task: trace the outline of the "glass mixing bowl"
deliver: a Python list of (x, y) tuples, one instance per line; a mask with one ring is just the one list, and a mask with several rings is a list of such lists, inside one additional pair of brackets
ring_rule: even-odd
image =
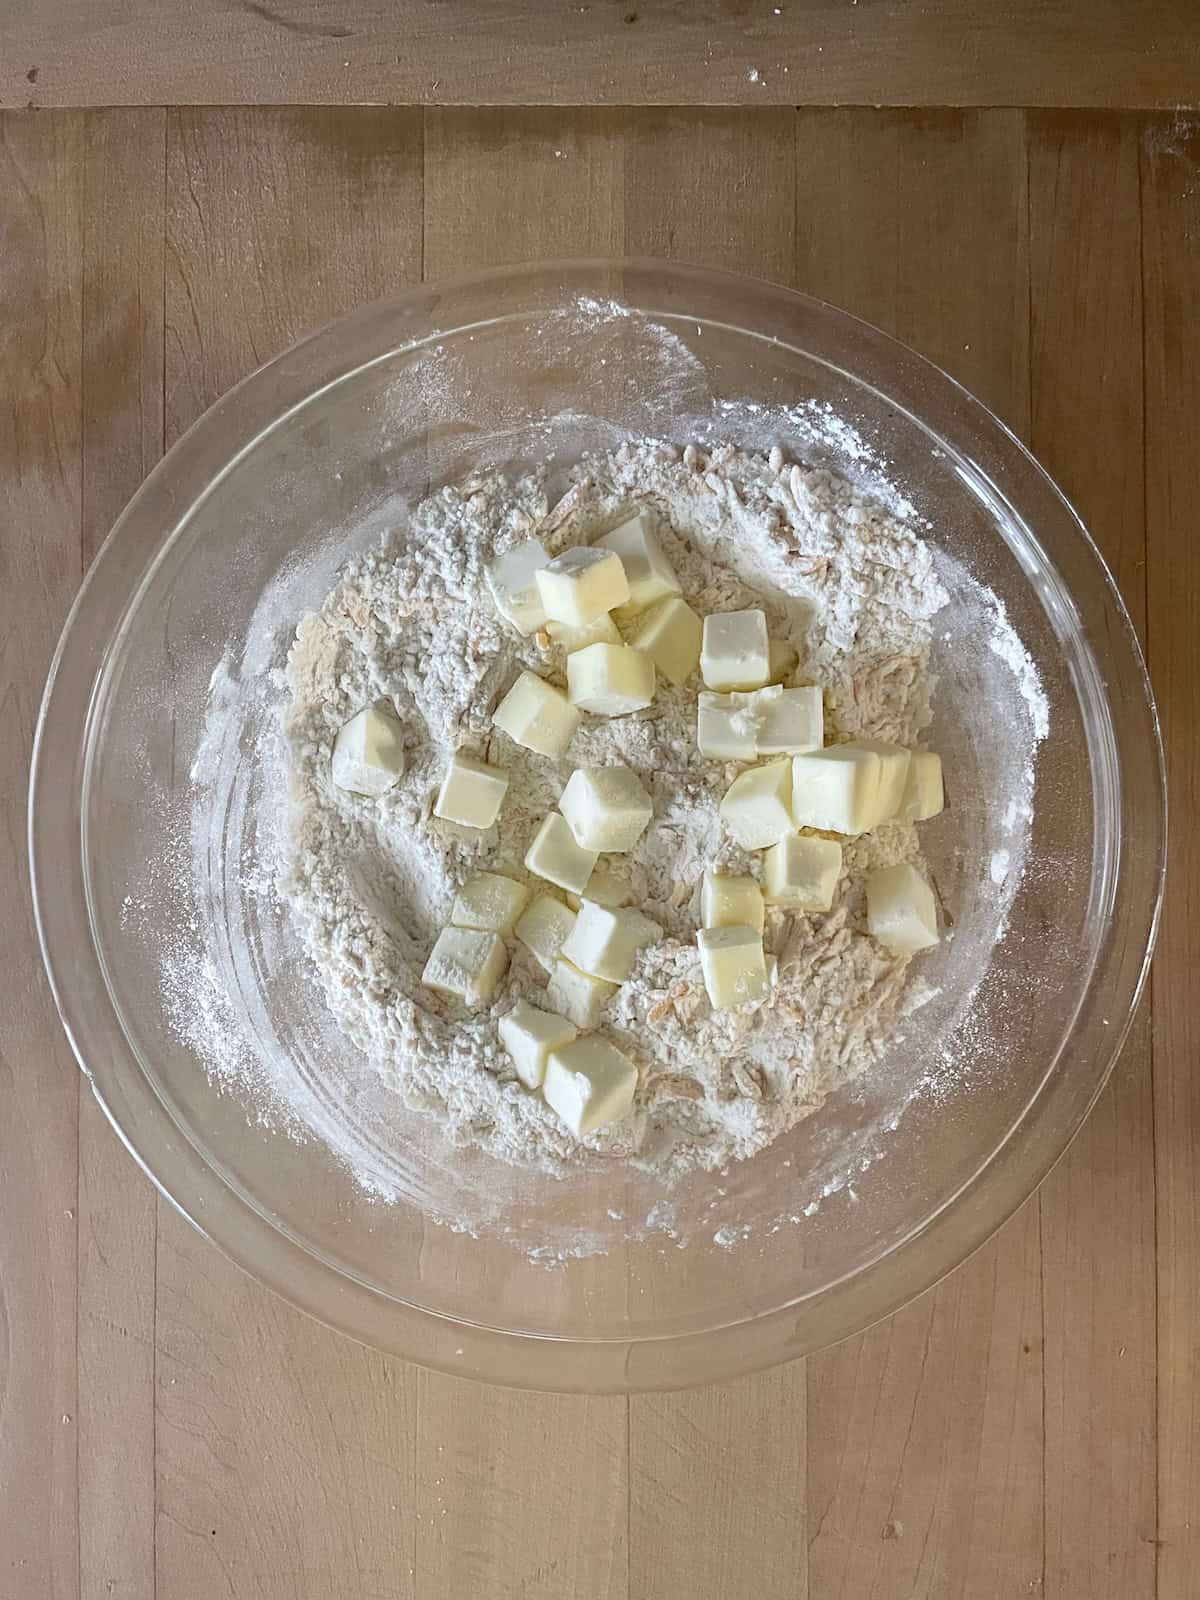
[[(36, 912), (50, 981), (81, 1067), (120, 1137), (168, 1198), (246, 1271), (319, 1318), (367, 1342), (435, 1367), (520, 1385), (600, 1391), (687, 1385), (773, 1363), (840, 1339), (894, 1309), (964, 1259), (1027, 1197), (1065, 1147), (1100, 1092), (1126, 1031), (1152, 948), (1164, 863), (1164, 791), (1156, 716), (1133, 630), (1103, 563), (1070, 506), (1015, 438), (952, 379), (877, 331), (823, 304), (760, 282), (651, 261), (524, 268), (416, 290), (350, 315), (281, 356), (225, 397), (168, 453), (123, 514), (86, 580), (55, 657), (40, 717), (29, 806)], [(928, 523), (954, 602), (938, 621), (934, 663), (941, 680), (931, 741), (944, 755), (953, 805), (922, 836), (955, 936), (921, 961), (934, 994), (877, 1066), (753, 1161), (688, 1177), (664, 1196), (644, 1174), (596, 1163), (568, 1181), (521, 1171), (447, 1144), (432, 1123), (400, 1106), (332, 1027), (261, 867), (281, 757), (272, 690), (294, 620), (323, 597), (339, 564), (435, 486), (482, 464), (548, 460), (559, 475), (585, 450), (641, 434), (772, 445), (861, 477), (878, 458)], [(999, 597), (1044, 689), (1049, 734), (1037, 748), (1035, 800), (1006, 873), (1016, 782), (1006, 730), (1030, 716), (1020, 652), (1007, 662), (980, 644), (990, 625), (976, 582)]]

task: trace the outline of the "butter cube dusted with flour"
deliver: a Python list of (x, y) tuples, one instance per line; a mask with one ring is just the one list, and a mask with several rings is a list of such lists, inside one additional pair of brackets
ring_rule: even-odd
[(560, 956), (563, 945), (573, 929), (576, 919), (576, 912), (547, 892), (536, 896), (517, 921), (515, 927), (515, 936), (526, 947), (547, 973), (552, 972)]
[(899, 813), (900, 819), (912, 822), (928, 820), (944, 810), (944, 789), (941, 757), (932, 752), (913, 750), (911, 756), (905, 790)]
[(791, 834), (766, 851), (764, 866), (766, 899), (771, 904), (802, 911), (827, 911), (831, 908), (842, 867), (842, 849), (839, 843), (822, 838)]
[(564, 816), (555, 810), (544, 819), (524, 858), (525, 865), (530, 871), (570, 892), (580, 893), (587, 883), (596, 864), (599, 851), (580, 846)]
[(708, 929), (731, 926), (751, 927), (761, 934), (765, 924), (765, 906), (762, 891), (754, 878), (748, 875), (721, 874), (709, 869), (704, 874), (701, 897), (701, 925)]
[(605, 643), (619, 645), (624, 641), (611, 616), (606, 612), (590, 623), (579, 625), (554, 621), (547, 622), (546, 631), (554, 642), (568, 655), (596, 643)]
[(571, 775), (559, 801), (559, 809), (569, 824), (577, 842), (586, 849), (604, 852), (627, 852), (634, 847), (654, 814), (652, 801), (635, 773), (623, 765), (580, 769)]
[(536, 578), (546, 618), (576, 626), (584, 626), (629, 600), (630, 589), (620, 557), (613, 551), (600, 548), (579, 548), (566, 551), (537, 572)]
[(813, 686), (790, 688), (771, 686), (758, 691), (753, 697), (758, 718), (757, 752), (760, 756), (806, 752), (821, 749), (823, 744), (823, 700), (820, 688)]
[(631, 645), (649, 655), (655, 666), (669, 682), (679, 687), (694, 673), (699, 663), (702, 633), (701, 619), (686, 601), (677, 596), (657, 603), (640, 618), (630, 637)]
[(557, 1011), (581, 1028), (589, 1029), (597, 1026), (606, 1003), (617, 990), (617, 984), (583, 972), (565, 957), (560, 957), (552, 969), (547, 987), (547, 1002)]
[(628, 904), (632, 897), (632, 889), (628, 882), (611, 864), (601, 860), (597, 864), (583, 892), (583, 897), (601, 905), (616, 907)]
[(567, 1018), (538, 1009), (522, 999), (509, 1013), (499, 1019), (498, 1030), (501, 1041), (512, 1061), (518, 1077), (528, 1089), (537, 1090), (542, 1086), (549, 1054), (573, 1041), (577, 1036), (577, 1029)]
[(504, 934), (511, 932), (530, 895), (529, 886), (502, 875), (479, 871), (466, 881), (455, 897), (450, 918), (452, 926)]
[(898, 864), (873, 871), (866, 880), (868, 931), (894, 955), (906, 957), (939, 943), (936, 903), (932, 890), (921, 875), (909, 863)]
[(632, 972), (639, 950), (661, 938), (661, 928), (635, 910), (604, 907), (584, 899), (581, 903), (574, 928), (562, 948), (562, 956), (584, 973), (616, 983), (624, 982)]
[(517, 545), (495, 558), (486, 568), (485, 577), (495, 605), (500, 615), (526, 637), (544, 625), (546, 616), (536, 578), (537, 573), (548, 564), (550, 559), (542, 545), (535, 539)]
[(581, 1038), (552, 1052), (548, 1060), (543, 1090), (545, 1100), (577, 1137), (624, 1118), (632, 1108), (638, 1079), (637, 1067), (616, 1046), (601, 1038)]
[(701, 672), (705, 685), (710, 689), (724, 692), (756, 689), (766, 685), (769, 674), (769, 644), (765, 615), (759, 608), (741, 611), (711, 614), (704, 619), (701, 654)]
[(768, 976), (761, 933), (747, 925), (698, 930), (697, 941), (704, 980), (710, 1002), (715, 1009), (728, 1009), (762, 997), (768, 989)]
[(745, 771), (732, 784), (721, 803), (720, 813), (731, 834), (742, 847), (749, 850), (767, 848), (794, 830), (791, 808), (792, 769), (789, 761), (778, 761)]
[(521, 746), (548, 757), (558, 757), (564, 753), (578, 726), (579, 714), (560, 690), (526, 669), (522, 672), (494, 712), (492, 722)]
[(655, 690), (655, 669), (651, 658), (641, 651), (627, 646), (617, 646), (600, 643), (590, 646), (569, 656), (567, 662), (568, 694), (572, 707), (599, 715), (616, 716), (644, 708), (652, 703)]
[(666, 596), (680, 594), (680, 585), (655, 533), (652, 514), (641, 510), (607, 534), (596, 540), (594, 545), (612, 551), (620, 558), (629, 587), (629, 599), (619, 606), (618, 614), (622, 621), (638, 614)]
[(436, 816), (460, 825), (481, 830), (491, 827), (495, 823), (509, 784), (508, 774), (502, 769), (460, 751), (452, 756), (433, 808)]
[(331, 775), (334, 783), (342, 789), (370, 798), (378, 798), (392, 788), (404, 771), (404, 757), (401, 727), (397, 719), (373, 706), (361, 710), (342, 727), (334, 742), (331, 760)]
[(862, 739), (856, 742), (859, 748), (873, 751), (879, 758), (880, 764), (876, 808), (875, 825), (893, 819), (898, 815), (906, 792), (912, 754), (908, 749), (887, 741), (868, 739)]
[(490, 1001), (507, 966), (508, 958), (503, 941), (495, 933), (448, 927), (439, 934), (422, 975), (422, 982), (426, 987), (458, 999), (468, 1006), (477, 1007)]
[(852, 835), (864, 832), (875, 826), (878, 819), (881, 763), (878, 753), (859, 744), (844, 744), (794, 756), (792, 760), (793, 783), (792, 806), (795, 825)]
[(751, 694), (720, 694), (701, 691), (698, 698), (697, 717), (697, 745), (702, 754), (714, 759), (750, 762), (757, 757), (758, 722)]

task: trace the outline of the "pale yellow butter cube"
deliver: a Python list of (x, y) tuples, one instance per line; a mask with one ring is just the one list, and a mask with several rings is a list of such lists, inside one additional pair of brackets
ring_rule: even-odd
[(550, 558), (537, 540), (529, 540), (513, 547), (494, 559), (486, 568), (485, 577), (497, 610), (504, 619), (526, 636), (534, 632), (545, 623), (545, 613), (535, 575), (547, 565)]
[(620, 605), (618, 614), (622, 620), (632, 617), (669, 595), (680, 594), (680, 584), (655, 534), (652, 515), (646, 511), (640, 511), (613, 530), (595, 541), (595, 545), (615, 552), (620, 559), (629, 585), (629, 600)]
[(616, 983), (623, 982), (631, 975), (639, 950), (661, 938), (661, 928), (635, 910), (604, 907), (584, 898), (581, 903), (574, 927), (562, 950), (562, 956), (584, 973)]
[(790, 909), (806, 911), (827, 911), (831, 908), (842, 867), (842, 849), (840, 843), (820, 838), (791, 834), (770, 848), (764, 856), (765, 895), (769, 903)]
[(921, 875), (910, 864), (901, 863), (873, 871), (866, 880), (868, 932), (895, 955), (906, 957), (939, 943), (936, 902), (932, 890)]
[(503, 941), (495, 933), (448, 927), (440, 932), (422, 974), (422, 982), (426, 987), (457, 999), (471, 1007), (477, 1007), (490, 1001), (507, 967), (508, 957)]
[(758, 720), (751, 694), (717, 694), (701, 690), (698, 698), (697, 719), (697, 745), (703, 755), (720, 760), (753, 761), (757, 754)]
[(496, 820), (509, 784), (508, 774), (502, 769), (460, 751), (453, 755), (439, 790), (433, 809), (436, 816), (460, 825), (481, 830), (491, 827)]
[(529, 899), (529, 886), (502, 875), (479, 871), (466, 881), (455, 896), (450, 921), (456, 927), (506, 934), (510, 932)]
[(768, 648), (768, 683), (779, 684), (797, 668), (799, 659), (798, 652), (788, 643), (770, 638)]
[(625, 906), (632, 898), (632, 889), (628, 881), (609, 863), (601, 860), (597, 864), (583, 892), (584, 897), (598, 904), (613, 907)]
[(378, 798), (392, 788), (404, 771), (404, 754), (401, 727), (397, 719), (375, 707), (367, 707), (361, 710), (342, 727), (334, 742), (331, 760), (331, 775), (334, 783), (342, 789), (371, 798)]
[(630, 639), (632, 646), (646, 653), (666, 679), (678, 688), (696, 671), (699, 662), (702, 632), (701, 618), (682, 598), (677, 596), (657, 603), (641, 618)]
[(791, 688), (772, 686), (758, 691), (753, 697), (754, 709), (758, 719), (757, 752), (760, 756), (804, 752), (821, 749), (823, 744), (823, 703), (821, 690), (814, 686)]
[(594, 1028), (598, 1023), (607, 1002), (617, 990), (617, 984), (583, 972), (566, 958), (560, 958), (552, 968), (547, 989), (547, 1001), (554, 1009), (581, 1028)]
[(745, 771), (731, 785), (720, 806), (720, 813), (731, 834), (745, 850), (767, 848), (794, 830), (791, 809), (792, 769), (789, 761), (777, 761)]
[(540, 1010), (522, 999), (497, 1023), (500, 1039), (512, 1061), (518, 1077), (527, 1088), (537, 1091), (542, 1085), (550, 1053), (572, 1042), (579, 1035), (576, 1027), (566, 1018)]
[(582, 1136), (624, 1118), (632, 1108), (638, 1080), (637, 1066), (607, 1040), (595, 1037), (578, 1039), (552, 1052), (548, 1061), (543, 1089), (544, 1099), (576, 1136)]
[(543, 893), (536, 896), (515, 924), (515, 936), (525, 946), (547, 973), (551, 973), (560, 956), (562, 947), (575, 924), (576, 912), (548, 893)]
[(872, 751), (879, 757), (880, 765), (875, 824), (893, 819), (898, 815), (905, 796), (912, 755), (908, 749), (887, 741), (868, 739), (856, 740), (858, 747)]
[(492, 722), (520, 745), (542, 755), (557, 757), (564, 753), (578, 726), (579, 714), (561, 691), (526, 669), (522, 672), (493, 714)]
[(562, 814), (555, 810), (544, 819), (524, 858), (525, 865), (530, 871), (568, 891), (579, 893), (585, 886), (595, 866), (599, 852), (580, 846)]
[(723, 692), (752, 690), (766, 685), (769, 674), (769, 645), (765, 616), (759, 608), (742, 611), (712, 614), (704, 618), (700, 664), (704, 682), (707, 688)]
[(587, 849), (617, 853), (631, 851), (653, 816), (653, 802), (635, 773), (623, 765), (578, 769), (567, 782), (559, 802), (559, 809), (569, 824), (578, 843)]
[(852, 835), (864, 832), (877, 825), (879, 804), (880, 759), (875, 751), (856, 744), (842, 744), (792, 757), (793, 782), (792, 807), (795, 825)]
[(768, 989), (768, 976), (761, 933), (747, 925), (698, 930), (697, 939), (703, 977), (710, 1002), (715, 1009), (728, 1009), (762, 997)]
[(597, 643), (620, 645), (624, 641), (610, 614), (606, 612), (589, 623), (578, 625), (554, 621), (547, 622), (546, 630), (550, 637), (568, 655)]
[(761, 934), (765, 923), (765, 907), (762, 891), (754, 878), (748, 875), (721, 874), (708, 869), (703, 876), (701, 899), (701, 920), (703, 927), (710, 929), (731, 926), (751, 927)]
[(653, 701), (655, 689), (655, 669), (652, 659), (642, 651), (626, 646), (595, 644), (569, 656), (567, 662), (568, 694), (572, 707), (599, 715), (616, 716), (646, 707)]
[(912, 750), (905, 791), (899, 813), (900, 818), (909, 821), (925, 821), (937, 815), (944, 809), (944, 794), (942, 764), (940, 756), (930, 751)]
[(582, 627), (629, 600), (630, 589), (620, 557), (612, 550), (585, 547), (567, 550), (537, 572), (536, 578), (546, 618)]

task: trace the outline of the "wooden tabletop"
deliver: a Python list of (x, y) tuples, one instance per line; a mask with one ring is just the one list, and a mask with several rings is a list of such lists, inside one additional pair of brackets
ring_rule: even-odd
[[(1200, 12), (1192, 3), (917, 4), (879, 0), (687, 7), (583, 6), (423, 4), (9, 1), (0, 19), (0, 124), (0, 904), (0, 1600), (250, 1600), (741, 1600), (1180, 1600), (1200, 1594), (1200, 1011), (1200, 855), (1193, 827), (1200, 669), (1200, 123), (1161, 105), (1197, 98)], [(167, 445), (237, 378), (328, 317), (425, 276), (533, 257), (624, 252), (671, 255), (760, 274), (822, 295), (900, 335), (968, 384), (1028, 441), (1075, 501), (1107, 555), (1150, 655), (1177, 804), (1171, 883), (1152, 986), (1106, 1094), (1060, 1167), (994, 1240), (942, 1285), (861, 1338), (759, 1377), (678, 1395), (591, 1399), (514, 1393), (423, 1372), (329, 1333), (249, 1282), (158, 1198), (117, 1143), (74, 1066), (42, 976), (29, 909), (23, 825), (27, 756), (47, 659), (83, 571), (116, 514)], [(395, 106), (159, 104), (153, 102), (403, 100)], [(440, 99), (592, 102), (476, 109)], [(845, 96), (909, 109), (833, 108)]]

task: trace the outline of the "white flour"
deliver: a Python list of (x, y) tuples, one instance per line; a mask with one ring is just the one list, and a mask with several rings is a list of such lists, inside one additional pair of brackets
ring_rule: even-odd
[[(655, 800), (654, 822), (632, 854), (613, 859), (639, 906), (665, 930), (611, 1002), (601, 1026), (643, 1066), (635, 1116), (586, 1140), (587, 1148), (623, 1155), (666, 1176), (751, 1155), (821, 1104), (828, 1093), (876, 1059), (918, 997), (904, 997), (905, 967), (864, 933), (862, 878), (873, 865), (919, 858), (915, 829), (894, 823), (848, 844), (836, 911), (821, 918), (768, 913), (767, 946), (779, 959), (779, 984), (763, 1005), (714, 1013), (703, 990), (694, 943), (699, 883), (705, 865), (756, 866), (723, 832), (716, 809), (733, 771), (700, 756), (695, 743), (695, 687), (661, 688), (653, 707), (631, 718), (585, 718), (564, 762), (548, 761), (491, 732), (490, 714), (522, 664), (562, 682), (562, 659), (517, 636), (494, 615), (482, 571), (495, 552), (536, 533), (552, 551), (588, 540), (638, 503), (653, 507), (686, 596), (699, 612), (763, 605), (773, 637), (790, 640), (801, 656), (798, 679), (823, 685), (829, 723), (838, 736), (865, 734), (914, 743), (929, 719), (931, 620), (947, 598), (926, 546), (909, 522), (830, 474), (722, 446), (712, 454), (647, 441), (584, 462), (552, 511), (540, 480), (489, 475), (435, 492), (380, 550), (349, 565), (318, 613), (301, 622), (288, 665), (293, 820), (291, 858), (280, 885), (335, 1020), (408, 1104), (436, 1116), (453, 1142), (477, 1144), (509, 1161), (554, 1168), (577, 1160), (580, 1149), (552, 1112), (515, 1082), (494, 1021), (520, 995), (541, 999), (545, 976), (515, 941), (510, 969), (492, 1009), (468, 1016), (420, 986), (420, 972), (457, 887), (478, 866), (520, 867), (529, 840), (575, 766), (623, 762), (636, 770)], [(406, 728), (406, 775), (380, 802), (335, 790), (329, 778), (329, 748), (339, 728), (362, 704), (388, 697)], [(498, 824), (483, 836), (457, 831), (430, 814), (449, 753), (460, 746), (507, 767), (513, 779)]]

